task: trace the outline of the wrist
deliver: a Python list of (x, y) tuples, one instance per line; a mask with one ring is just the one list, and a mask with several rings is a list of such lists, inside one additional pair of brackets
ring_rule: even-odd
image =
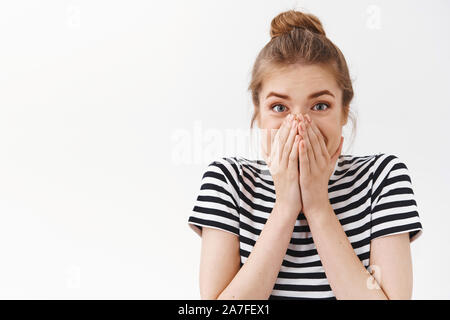
[(276, 201), (273, 210), (275, 210), (281, 214), (290, 217), (295, 216), (296, 219), (297, 217), (300, 212), (301, 211), (294, 207), (293, 208), (292, 204), (286, 202), (280, 201)]
[(334, 211), (330, 203), (328, 203), (311, 209), (307, 212), (305, 212), (305, 216), (308, 222), (309, 223), (320, 224), (324, 221), (329, 217), (331, 213), (334, 215)]

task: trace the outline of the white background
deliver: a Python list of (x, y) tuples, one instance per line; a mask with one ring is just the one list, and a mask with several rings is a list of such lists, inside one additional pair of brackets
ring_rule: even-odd
[(200, 298), (198, 279), (201, 240), (187, 225), (205, 167), (214, 157), (235, 155), (232, 148), (217, 148), (228, 132), (248, 131), (252, 110), (250, 95), (247, 90), (252, 65), (260, 49), (270, 40), (269, 30), (272, 17), (287, 9), (302, 9), (320, 17), (328, 37), (344, 52), (354, 83), (355, 97), (351, 106), (357, 115), (356, 139), (351, 146), (346, 136), (343, 154), (367, 155), (381, 152), (395, 154), (406, 163), (411, 175), (424, 233), (411, 245), (414, 265), (414, 299), (450, 299), (449, 248), (450, 207), (448, 199), (450, 172), (449, 168), (450, 72), (450, 1), (165, 1), (41, 1), (1, 1), (0, 9), (0, 298), (196, 299)]

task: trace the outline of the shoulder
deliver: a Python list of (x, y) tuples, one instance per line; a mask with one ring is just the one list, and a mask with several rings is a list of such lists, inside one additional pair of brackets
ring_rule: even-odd
[(406, 166), (402, 160), (395, 154), (381, 153), (366, 155), (340, 155), (338, 162), (339, 167), (354, 168), (360, 167), (364, 166), (369, 167), (374, 171), (378, 171), (382, 170), (386, 168), (391, 168), (395, 165), (400, 166)]
[(209, 163), (207, 167), (207, 171), (218, 171), (224, 174), (230, 175), (239, 175), (241, 169), (241, 165), (238, 158), (236, 157), (219, 157), (221, 158), (216, 158)]
[(208, 164), (206, 169), (203, 175), (203, 179), (209, 177), (214, 178), (214, 183), (221, 183), (231, 185), (236, 189), (238, 189), (238, 185), (242, 174), (242, 165), (238, 157), (218, 157), (213, 160)]
[(408, 168), (403, 160), (398, 156), (394, 154), (382, 153), (376, 154), (376, 161), (374, 162), (373, 179), (375, 181), (384, 180), (388, 176), (395, 175), (396, 173), (401, 174), (408, 175)]
[(344, 154), (340, 155), (336, 164), (335, 171), (332, 176), (332, 180), (338, 181), (345, 177), (357, 176), (359, 180), (360, 179), (366, 178), (372, 173), (372, 169), (379, 155), (374, 154), (372, 155), (361, 155)]
[(268, 174), (267, 165), (264, 160), (256, 160), (250, 159), (240, 156), (230, 156), (228, 157), (224, 157), (218, 158), (213, 161), (209, 163), (208, 167), (217, 167), (223, 169), (221, 170), (226, 170), (236, 175), (242, 175), (243, 172), (250, 171), (255, 172), (259, 174)]
[(407, 169), (403, 161), (395, 154), (381, 153), (377, 153), (377, 154), (361, 155), (344, 154), (339, 156), (336, 166), (336, 170), (331, 178), (337, 181), (343, 178), (352, 176), (358, 179), (362, 179), (374, 181), (382, 180), (393, 170), (402, 168)]

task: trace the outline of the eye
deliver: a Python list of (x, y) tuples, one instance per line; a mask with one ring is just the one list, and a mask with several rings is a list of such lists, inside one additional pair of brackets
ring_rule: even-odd
[[(286, 108), (284, 105), (280, 104), (276, 104), (272, 106), (271, 109), (278, 113), (284, 112)], [(280, 106), (284, 108), (284, 110), (280, 110), (276, 111), (273, 109), (277, 107)]]
[(323, 106), (327, 106), (325, 107), (329, 108), (329, 105), (326, 103), (318, 103), (313, 107), (321, 105)]

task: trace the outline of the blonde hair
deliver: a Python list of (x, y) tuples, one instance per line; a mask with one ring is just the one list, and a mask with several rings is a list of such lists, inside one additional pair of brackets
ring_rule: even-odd
[(260, 104), (259, 97), (263, 81), (269, 74), (274, 73), (290, 65), (299, 63), (307, 65), (318, 64), (327, 69), (332, 74), (342, 91), (342, 115), (345, 120), (348, 116), (353, 122), (352, 135), (356, 129), (356, 120), (350, 110), (350, 103), (354, 96), (352, 83), (346, 61), (342, 53), (337, 46), (332, 43), (327, 37), (321, 22), (315, 15), (294, 10), (288, 10), (277, 15), (271, 22), (271, 26), (270, 33), (271, 39), (262, 49), (259, 53), (254, 63), (251, 75), (251, 80), (248, 89), (250, 91), (254, 107), (254, 112), (251, 121), (250, 128), (253, 128), (254, 122), (259, 115), (260, 111)]

